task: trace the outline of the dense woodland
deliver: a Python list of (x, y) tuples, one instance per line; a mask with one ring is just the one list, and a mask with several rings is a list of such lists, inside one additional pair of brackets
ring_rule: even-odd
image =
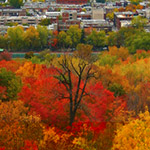
[[(34, 56), (29, 53), (25, 57), (29, 59), (19, 59), (11, 60), (11, 55), (6, 52), (0, 54), (1, 59), (0, 64), (0, 150), (25, 150), (29, 149), (38, 150), (111, 150), (141, 149), (143, 150), (150, 149), (150, 124), (149, 126), (150, 116), (149, 112), (150, 106), (150, 55), (149, 51), (142, 50), (136, 50), (135, 54), (130, 54), (127, 48), (123, 47), (117, 48), (116, 46), (110, 47), (108, 51), (105, 51), (99, 54), (92, 55), (92, 46), (85, 44), (79, 44), (76, 51), (71, 55), (64, 55), (57, 57), (48, 51), (41, 52), (38, 56)], [(133, 34), (130, 32), (138, 30), (132, 30), (128, 33)], [(123, 32), (125, 29), (121, 29)]]
[[(122, 28), (116, 32), (105, 33), (104, 31), (98, 32), (91, 28), (84, 30), (79, 29), (78, 26), (71, 26), (67, 32), (50, 32), (44, 26), (33, 27), (29, 27), (26, 31), (20, 26), (9, 28), (6, 35), (0, 35), (0, 47), (9, 50), (0, 53), (0, 150), (25, 150), (29, 149), (36, 150), (127, 150), (145, 150), (150, 149), (150, 113), (150, 42), (150, 35), (143, 28), (144, 20), (138, 18), (132, 21), (132, 26), (127, 28)], [(9, 51), (15, 52), (27, 51), (24, 59), (12, 59)], [(50, 52), (49, 48), (53, 51), (69, 51), (75, 49), (72, 55), (62, 55), (58, 57)], [(93, 54), (91, 50), (98, 50), (108, 45), (108, 50)], [(35, 56), (30, 50), (35, 51), (40, 51), (39, 55)]]

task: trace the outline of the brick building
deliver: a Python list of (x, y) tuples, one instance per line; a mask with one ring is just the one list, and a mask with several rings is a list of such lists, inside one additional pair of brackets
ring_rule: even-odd
[(95, 20), (91, 19), (92, 20), (82, 20), (81, 27), (81, 28), (85, 29), (92, 28), (96, 30), (96, 31), (100, 31), (103, 30), (107, 32), (113, 31), (112, 30), (113, 25), (108, 22), (107, 21), (103, 19), (99, 20)]
[(45, 13), (46, 17), (46, 18), (50, 19), (52, 24), (54, 23), (58, 23), (59, 17), (61, 14), (60, 12), (47, 12)]
[(115, 12), (114, 15), (114, 25), (118, 30), (122, 27), (130, 24), (132, 19), (134, 18), (132, 17), (139, 15), (135, 12), (136, 13), (130, 12)]
[(82, 13), (77, 13), (77, 18), (81, 20), (84, 20), (87, 19), (85, 20), (89, 19), (89, 21), (92, 17), (91, 18), (91, 13), (87, 13), (81, 12)]
[(2, 9), (4, 8), (0, 9), (0, 16), (25, 16), (26, 14), (26, 10), (24, 9)]
[(26, 24), (31, 25), (35, 25), (39, 23), (40, 23), (40, 22), (42, 18), (41, 17), (37, 17), (31, 16), (33, 17), (29, 16), (0, 16), (0, 25), (6, 25), (10, 23), (18, 23), (19, 25)]
[(70, 10), (63, 10), (62, 13), (62, 18), (58, 23), (58, 30), (60, 31), (64, 30), (62, 31), (67, 31), (71, 25), (78, 25), (80, 28), (80, 22), (77, 18), (77, 11), (73, 10), (72, 11)]
[(85, 4), (89, 1), (87, 0), (57, 0), (55, 1), (59, 4)]
[(66, 10), (62, 11), (62, 22), (66, 22), (68, 20), (77, 20), (77, 11), (73, 10), (72, 11), (70, 10)]

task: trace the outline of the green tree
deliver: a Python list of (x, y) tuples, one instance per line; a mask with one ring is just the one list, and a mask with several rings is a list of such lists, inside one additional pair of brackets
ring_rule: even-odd
[(81, 36), (81, 43), (85, 43), (85, 33), (84, 29), (82, 29)]
[(65, 44), (67, 48), (70, 47), (72, 47), (73, 43), (73, 42), (70, 36), (68, 34), (65, 40)]
[(8, 28), (7, 32), (9, 40), (9, 46), (12, 51), (21, 50), (23, 49), (24, 45), (23, 37), (24, 35), (24, 29), (20, 26), (15, 26), (17, 27), (9, 28)]
[(125, 95), (125, 92), (122, 86), (123, 85), (121, 85), (117, 83), (115, 83), (111, 84), (108, 88), (108, 90), (110, 90), (112, 92), (114, 92), (114, 95), (115, 97)]
[(2, 48), (7, 49), (8, 43), (8, 36), (4, 35), (6, 36), (0, 35), (0, 48)]
[(13, 26), (17, 26), (19, 24), (16, 22), (11, 22), (7, 23), (4, 25), (12, 27)]
[(147, 50), (145, 51), (150, 50), (150, 41), (149, 43), (150, 39), (150, 33), (142, 33), (138, 35), (135, 35), (131, 40), (131, 36), (130, 38), (130, 42), (128, 42), (128, 46), (129, 52), (133, 54), (137, 52), (135, 51), (141, 49), (143, 50)]
[(69, 35), (68, 36), (66, 32), (62, 31), (60, 33), (59, 31), (58, 38), (58, 42), (60, 47), (63, 48), (68, 48), (72, 46), (72, 40), (70, 36)]
[(117, 56), (112, 56), (108, 54), (100, 54), (99, 57), (99, 61), (98, 59), (99, 65), (104, 66), (108, 65), (108, 66), (112, 67), (116, 64), (120, 64), (120, 60), (118, 60)]
[(126, 40), (128, 39), (128, 37), (135, 35), (133, 34), (137, 34), (136, 29), (135, 30), (132, 28), (126, 28), (124, 27), (120, 29), (117, 33), (117, 47), (123, 46), (124, 48), (126, 44)]
[[(77, 26), (79, 25), (72, 25), (74, 26), (70, 26), (69, 30), (67, 31), (67, 35), (70, 36), (70, 37), (72, 41), (72, 46), (74, 49), (77, 45), (78, 44), (80, 43), (81, 37), (81, 29)], [(67, 41), (69, 38), (68, 36), (68, 38)]]
[(107, 38), (107, 42), (108, 46), (117, 46), (118, 45), (117, 42), (117, 33), (115, 32), (109, 32), (109, 34)]
[(130, 0), (131, 4), (137, 5), (144, 0)]
[(16, 100), (17, 99), (17, 95), (19, 91), (20, 92), (22, 85), (20, 77), (18, 77), (15, 75), (16, 74), (10, 71), (8, 71), (4, 68), (1, 68), (0, 71), (0, 86), (5, 87), (6, 87), (7, 91), (6, 89), (7, 94), (6, 92), (6, 98), (2, 99), (4, 101), (12, 100)]
[(60, 33), (59, 31), (58, 38), (58, 42), (60, 47), (64, 48), (66, 44), (66, 40), (67, 36), (66, 32), (62, 31)]
[(46, 61), (50, 62), (55, 56), (55, 55), (50, 53), (52, 52), (48, 49), (43, 50), (45, 51), (41, 51), (37, 57), (38, 58), (39, 58), (41, 62), (43, 61), (47, 62)]
[(103, 47), (106, 45), (106, 36), (104, 31), (96, 32), (98, 31), (93, 30), (92, 32), (86, 39), (87, 44), (93, 45), (94, 48), (98, 48)]
[(34, 55), (34, 54), (31, 50), (29, 53), (28, 51), (25, 55), (25, 59), (30, 59), (35, 56)]
[(23, 4), (23, 0), (9, 0), (10, 5), (16, 8), (20, 8)]
[(140, 16), (136, 16), (138, 17), (134, 17), (132, 20), (131, 25), (136, 28), (142, 28), (147, 24), (148, 20), (147, 19)]
[(118, 32), (113, 32), (109, 33), (107, 40), (107, 42), (109, 46), (114, 46), (121, 47), (119, 46), (125, 47), (129, 47), (127, 46), (132, 44), (128, 42), (130, 42), (130, 37), (132, 42), (132, 38), (133, 39), (135, 38), (132, 36), (136, 36), (135, 37), (139, 35), (140, 34), (142, 33), (140, 32), (145, 32), (141, 29), (139, 29), (131, 27), (125, 28), (127, 27), (125, 27), (121, 28)]
[(37, 27), (37, 31), (39, 34), (40, 42), (39, 40), (41, 48), (42, 49), (47, 46), (48, 42), (48, 32), (47, 28), (43, 26), (43, 27), (38, 25)]
[(43, 18), (39, 24), (43, 26), (47, 26), (51, 24), (51, 20), (47, 18), (44, 19)]

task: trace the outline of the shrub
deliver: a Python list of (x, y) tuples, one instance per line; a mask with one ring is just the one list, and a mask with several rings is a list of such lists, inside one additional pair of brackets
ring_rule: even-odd
[(31, 59), (34, 55), (34, 54), (31, 50), (29, 53), (28, 51), (25, 55), (25, 59)]
[(0, 61), (3, 60), (10, 61), (12, 57), (10, 53), (6, 51), (5, 51), (1, 53), (0, 54)]

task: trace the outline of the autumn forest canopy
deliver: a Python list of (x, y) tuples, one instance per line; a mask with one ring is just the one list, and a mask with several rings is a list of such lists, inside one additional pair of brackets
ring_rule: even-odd
[[(8, 50), (0, 53), (0, 150), (25, 150), (29, 149), (38, 150), (111, 150), (141, 149), (143, 150), (150, 149), (150, 122), (150, 54), (149, 33), (145, 32), (143, 28), (135, 25), (133, 27), (123, 28), (116, 32), (106, 33), (103, 31), (98, 32), (94, 29), (82, 30), (75, 26), (71, 26), (67, 32), (50, 32), (44, 26), (30, 27), (25, 31), (22, 27), (18, 26), (8, 29), (7, 34), (0, 36), (0, 47)], [(27, 51), (24, 59), (12, 59), (10, 52), (19, 52)], [(67, 54), (63, 54), (59, 57), (50, 51), (64, 51), (75, 49), (71, 55)], [(108, 50), (98, 52), (93, 54), (93, 50), (100, 50), (104, 47), (108, 47)], [(39, 51), (39, 55), (34, 55), (34, 51)]]

